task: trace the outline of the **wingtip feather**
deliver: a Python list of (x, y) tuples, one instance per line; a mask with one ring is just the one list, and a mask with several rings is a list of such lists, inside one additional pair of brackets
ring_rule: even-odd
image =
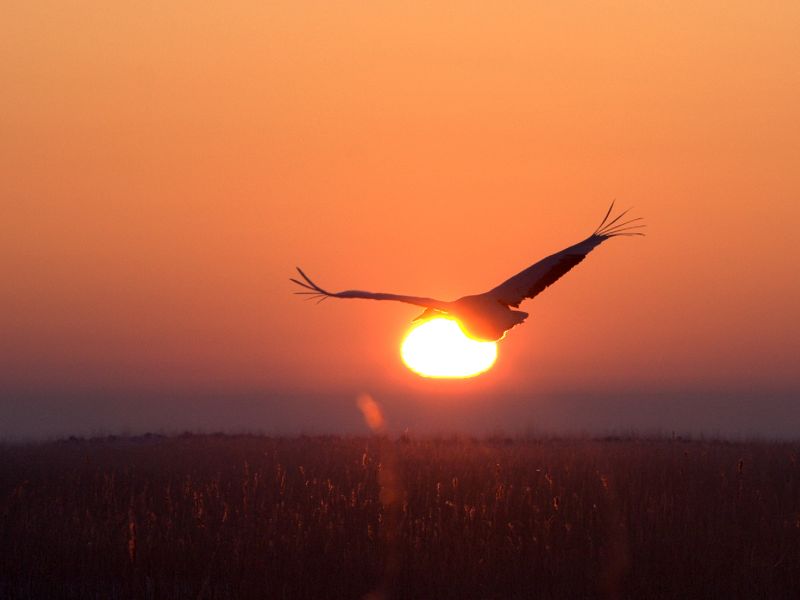
[[(645, 227), (645, 224), (642, 223), (634, 225), (634, 223), (644, 220), (642, 216), (626, 220), (621, 219), (635, 207), (631, 206), (614, 217), (612, 220), (608, 221), (609, 212), (600, 227), (595, 230), (593, 236), (598, 236), (604, 238), (614, 237), (630, 230)], [(639, 235), (645, 235), (642, 233), (636, 233)]]
[(597, 232), (603, 227), (612, 211), (615, 204), (616, 199), (613, 199), (611, 204), (601, 222), (598, 226), (595, 231), (595, 233)]

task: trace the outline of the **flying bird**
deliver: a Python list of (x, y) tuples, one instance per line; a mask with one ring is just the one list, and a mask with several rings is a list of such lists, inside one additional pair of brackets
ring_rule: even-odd
[(525, 321), (529, 314), (517, 309), (524, 300), (533, 298), (559, 279), (584, 259), (589, 252), (604, 241), (613, 237), (643, 235), (641, 217), (623, 220), (629, 209), (610, 219), (614, 205), (613, 201), (602, 221), (595, 231), (586, 239), (541, 260), (488, 291), (480, 294), (465, 296), (453, 301), (446, 301), (425, 297), (386, 293), (376, 293), (358, 290), (335, 292), (326, 291), (311, 280), (302, 269), (296, 267), (303, 281), (291, 277), (290, 280), (305, 289), (294, 293), (322, 300), (329, 298), (353, 298), (394, 301), (425, 307), (425, 311), (413, 321), (428, 319), (441, 314), (456, 318), (472, 337), (484, 341), (496, 341), (502, 339), (509, 330)]

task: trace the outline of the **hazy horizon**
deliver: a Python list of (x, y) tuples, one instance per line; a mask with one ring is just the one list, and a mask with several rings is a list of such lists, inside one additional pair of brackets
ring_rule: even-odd
[[(390, 434), (430, 435), (589, 436), (615, 435), (680, 436), (731, 439), (796, 439), (800, 408), (793, 393), (770, 392), (747, 398), (731, 392), (672, 392), (654, 393), (630, 392), (619, 394), (566, 393), (555, 395), (497, 397), (490, 393), (483, 396), (383, 396), (380, 403), (386, 414)], [(85, 393), (55, 398), (21, 397), (14, 414), (6, 413), (0, 421), (0, 441), (35, 441), (73, 436), (90, 437), (152, 433), (172, 435), (186, 432), (281, 435), (366, 435), (370, 433), (356, 404), (356, 394), (253, 393), (245, 394), (147, 394), (123, 396)], [(771, 408), (767, 414), (763, 409), (765, 404)]]

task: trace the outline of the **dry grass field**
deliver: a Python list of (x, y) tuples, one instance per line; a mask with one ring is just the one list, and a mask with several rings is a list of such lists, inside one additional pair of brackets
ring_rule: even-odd
[(273, 438), (253, 436), (187, 435), (176, 437), (110, 438), (0, 447), (0, 598), (358, 598), (362, 597), (427, 598), (798, 598), (800, 588), (800, 443), (788, 443), (621, 439), (404, 439), (336, 437)]

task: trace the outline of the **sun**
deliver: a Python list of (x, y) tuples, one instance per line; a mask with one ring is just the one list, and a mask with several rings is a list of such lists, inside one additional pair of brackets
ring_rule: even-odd
[(408, 332), (401, 345), (401, 356), (407, 367), (421, 376), (435, 378), (464, 378), (476, 376), (490, 369), (497, 359), (497, 346), (495, 342), (476, 341), (468, 336), (457, 321), (451, 318), (438, 317), (421, 322)]

